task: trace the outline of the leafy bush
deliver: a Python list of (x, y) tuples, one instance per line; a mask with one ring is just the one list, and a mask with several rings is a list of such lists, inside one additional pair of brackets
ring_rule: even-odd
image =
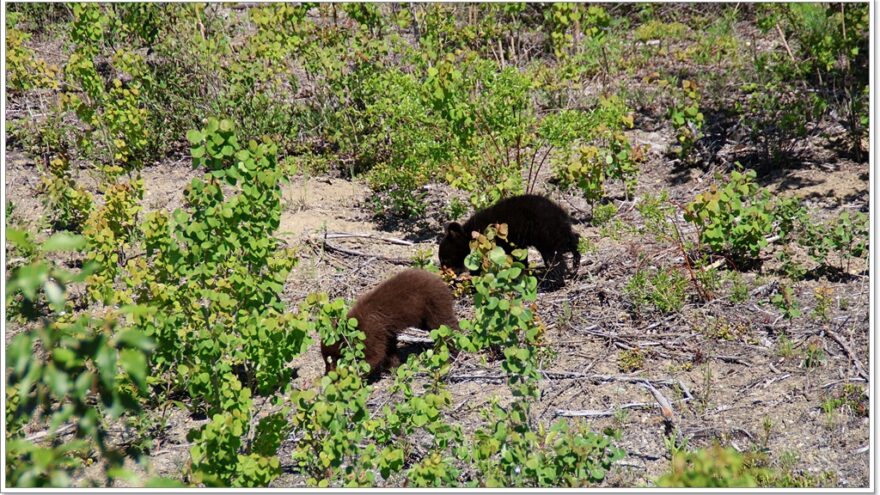
[(733, 171), (728, 182), (719, 186), (713, 184), (707, 192), (698, 194), (693, 202), (687, 205), (685, 219), (699, 228), (699, 241), (713, 252), (730, 256), (736, 260), (743, 260), (747, 257), (756, 258), (767, 244), (766, 238), (773, 230), (773, 211), (769, 191), (759, 187), (755, 182), (756, 173), (750, 170), (744, 173)]
[(92, 209), (93, 196), (78, 186), (72, 178), (69, 171), (69, 162), (63, 157), (56, 157), (49, 162), (49, 173), (41, 177), (41, 189), (45, 194), (45, 205), (57, 229), (80, 232)]
[[(852, 215), (845, 210), (836, 217), (824, 223), (809, 222), (805, 231), (805, 235), (800, 238), (800, 243), (806, 247), (811, 258), (822, 266), (833, 266), (845, 273), (849, 273), (852, 259), (861, 258), (867, 254), (868, 228), (868, 219), (862, 212)], [(832, 254), (836, 255), (837, 263), (833, 264)]]
[[(462, 437), (460, 429), (446, 424), (440, 416), (442, 410), (451, 404), (451, 398), (442, 381), (449, 368), (451, 330), (445, 326), (430, 332), (435, 341), (435, 348), (412, 358), (397, 368), (391, 394), (401, 394), (400, 400), (370, 415), (366, 405), (373, 387), (367, 385), (363, 378), (369, 368), (363, 357), (363, 333), (357, 330), (357, 321), (345, 319), (347, 308), (341, 300), (328, 301), (324, 294), (310, 296), (309, 303), (315, 310), (317, 329), (324, 343), (331, 344), (342, 339), (347, 343), (341, 347), (342, 355), (336, 369), (322, 378), (319, 390), (307, 390), (295, 393), (296, 410), (293, 419), (293, 430), (302, 437), (292, 457), (309, 477), (308, 483), (313, 486), (376, 486), (376, 472), (386, 481), (398, 474), (405, 475), (417, 486), (447, 486), (457, 478), (448, 450)], [(430, 465), (413, 465), (406, 474), (404, 460), (410, 456), (412, 437), (421, 431), (431, 437)], [(412, 384), (416, 370), (426, 370), (430, 379), (421, 392)]]
[(801, 79), (836, 88), (835, 92), (822, 96), (824, 105), (827, 100), (840, 110), (849, 133), (850, 148), (857, 156), (863, 153), (862, 141), (868, 122), (866, 91), (868, 80), (868, 9), (866, 5), (822, 4), (762, 5), (757, 25), (765, 31), (776, 28), (787, 38), (798, 42), (788, 44), (788, 59), (778, 58), (776, 71), (788, 72), (786, 79)]
[(642, 308), (649, 304), (662, 313), (673, 313), (679, 311), (683, 306), (686, 300), (688, 279), (677, 270), (669, 269), (654, 270), (653, 274), (648, 275), (645, 270), (639, 269), (627, 283), (625, 290), (638, 314)]
[[(564, 149), (554, 160), (554, 178), (564, 188), (575, 186), (581, 190), (585, 198), (592, 204), (605, 197), (605, 180), (616, 179), (623, 182), (627, 196), (634, 192), (639, 163), (645, 158), (641, 148), (632, 146), (623, 129), (632, 127), (634, 118), (620, 98), (603, 98), (597, 108), (576, 126), (569, 125), (565, 130), (574, 136), (569, 142), (581, 144), (574, 153), (569, 149)], [(544, 120), (555, 122), (549, 117)]]
[(26, 46), (32, 35), (16, 28), (21, 18), (21, 14), (10, 12), (6, 19), (6, 56), (7, 83), (10, 90), (16, 92), (26, 91), (35, 88), (43, 88), (54, 89), (58, 87), (58, 68), (53, 65), (48, 65), (44, 60), (35, 58)]
[(615, 433), (610, 431), (600, 434), (591, 433), (581, 425), (572, 429), (565, 420), (556, 421), (546, 433), (543, 428), (533, 429), (530, 408), (531, 401), (538, 396), (537, 348), (542, 341), (544, 328), (527, 302), (535, 300), (537, 280), (526, 271), (523, 262), (526, 252), (516, 249), (509, 255), (495, 245), (495, 238), (506, 238), (506, 225), (491, 227), (471, 243), (472, 250), (465, 262), (470, 270), (483, 269), (483, 274), (474, 280), (475, 322), (462, 321), (461, 326), (466, 335), (457, 340), (462, 350), (475, 350), (492, 346), (501, 347), (504, 360), (501, 364), (515, 401), (506, 408), (496, 403), (484, 413), (487, 423), (494, 426), (478, 428), (472, 450), (473, 459), (485, 486), (580, 486), (601, 481), (614, 462), (624, 456), (623, 451), (611, 445)]
[[(149, 215), (143, 229), (147, 257), (129, 261), (126, 280), (137, 301), (149, 305), (150, 310), (138, 315), (137, 326), (157, 341), (158, 349), (151, 361), (158, 384), (167, 381), (166, 388), (186, 390), (195, 410), (205, 410), (213, 420), (207, 426), (191, 432), (192, 480), (214, 486), (263, 486), (279, 473), (276, 453), (262, 448), (284, 425), (271, 416), (260, 419), (253, 444), (243, 444), (240, 437), (247, 433), (253, 415), (251, 395), (255, 393), (281, 402), (292, 372), (286, 365), (309, 344), (306, 321), (287, 311), (280, 298), (286, 276), (297, 260), (289, 250), (280, 250), (273, 234), (280, 221), (282, 172), (276, 164), (276, 147), (271, 142), (240, 144), (229, 120), (210, 119), (203, 130), (188, 132), (194, 164), (207, 170), (204, 179), (194, 178), (184, 193), (190, 211), (176, 210), (171, 217), (161, 211)], [(227, 199), (224, 188), (234, 193)]]
[(757, 487), (757, 478), (763, 474), (763, 470), (748, 467), (745, 458), (735, 450), (715, 445), (715, 446), (689, 453), (678, 453), (673, 456), (671, 470), (658, 479), (657, 485), (661, 487)]
[[(119, 313), (111, 310), (100, 317), (89, 314), (71, 315), (66, 292), (68, 284), (82, 283), (89, 269), (76, 272), (67, 271), (42, 256), (57, 251), (80, 251), (85, 244), (82, 237), (57, 233), (35, 249), (42, 253), (30, 263), (12, 271), (7, 282), (7, 307), (13, 299), (23, 298), (32, 307), (42, 302), (48, 303), (49, 313), (43, 318), (39, 311), (25, 313), (35, 326), (14, 336), (7, 346), (9, 368), (7, 376), (7, 424), (6, 463), (8, 487), (66, 487), (72, 484), (71, 476), (95, 448), (103, 463), (102, 467), (110, 485), (117, 479), (131, 480), (134, 475), (122, 466), (129, 454), (108, 442), (107, 420), (141, 414), (142, 397), (147, 391), (148, 355), (155, 345), (142, 332), (126, 326)], [(46, 430), (49, 446), (24, 437), (21, 425), (34, 421)], [(62, 432), (73, 428), (73, 439), (61, 440)], [(20, 235), (9, 235), (12, 242), (28, 242)]]

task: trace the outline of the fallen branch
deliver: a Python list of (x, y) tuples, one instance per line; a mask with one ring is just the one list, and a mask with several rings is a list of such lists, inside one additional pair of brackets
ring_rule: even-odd
[(687, 386), (681, 381), (672, 379), (652, 380), (636, 376), (619, 376), (611, 375), (589, 374), (573, 372), (553, 372), (538, 370), (546, 379), (573, 379), (580, 378), (589, 380), (595, 383), (600, 383), (612, 381), (632, 383), (640, 384), (644, 383), (652, 385), (677, 385), (681, 390), (684, 395), (686, 400), (692, 400), (693, 396)]
[(154, 456), (163, 455), (169, 453), (177, 449), (188, 448), (194, 445), (196, 443), (188, 443), (186, 444), (172, 445), (156, 451), (150, 453)]
[(431, 339), (426, 337), (421, 337), (410, 335), (404, 334), (400, 334), (397, 338), (398, 342), (410, 343), (423, 344), (432, 344), (435, 342)]
[(505, 375), (453, 375), (446, 378), (451, 382), (457, 382), (473, 380), (499, 381), (505, 379)]
[(382, 255), (365, 253), (359, 251), (347, 249), (332, 245), (325, 240), (323, 243), (323, 247), (327, 250), (349, 255), (363, 257), (380, 259), (394, 264), (405, 265), (410, 265), (410, 260), (399, 258), (395, 258)]
[(652, 403), (630, 403), (606, 410), (575, 410), (557, 409), (554, 413), (554, 417), (605, 417), (612, 416), (621, 410), (639, 408), (652, 408), (656, 405)]
[(332, 233), (328, 233), (323, 237), (326, 239), (355, 238), (367, 238), (377, 240), (379, 240), (393, 244), (407, 246), (414, 246), (413, 242), (395, 238), (382, 237), (370, 234), (359, 233), (333, 232)]
[(60, 427), (53, 431), (49, 429), (38, 432), (28, 436), (25, 439), (28, 441), (33, 442), (35, 441), (51, 435), (62, 435), (70, 431), (75, 428), (75, 424), (71, 423)]
[(825, 333), (834, 340), (843, 350), (852, 361), (856, 368), (858, 374), (867, 381), (869, 377), (865, 371), (860, 361), (853, 351), (849, 347), (834, 331), (828, 330)]
[(860, 377), (853, 377), (844, 379), (831, 381), (822, 385), (821, 388), (828, 388), (838, 384), (845, 383), (855, 382), (860, 383), (865, 383), (868, 381)]

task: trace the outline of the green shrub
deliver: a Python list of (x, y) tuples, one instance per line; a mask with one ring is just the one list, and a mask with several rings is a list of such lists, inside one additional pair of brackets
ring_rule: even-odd
[(685, 219), (699, 229), (700, 242), (713, 252), (730, 256), (736, 260), (754, 259), (758, 257), (761, 251), (767, 244), (766, 238), (773, 230), (773, 211), (769, 191), (758, 186), (755, 182), (756, 173), (750, 170), (743, 173), (736, 171), (731, 173), (729, 181), (719, 187), (713, 184), (707, 192), (698, 194), (693, 202), (687, 205)]
[(678, 146), (676, 153), (682, 160), (691, 160), (694, 148), (697, 141), (703, 137), (702, 130), (704, 117), (699, 107), (701, 99), (699, 89), (693, 81), (683, 80), (681, 84), (681, 91), (682, 95), (669, 110), (669, 117), (676, 132), (676, 139)]
[(627, 197), (634, 192), (639, 162), (643, 161), (644, 156), (640, 148), (632, 146), (629, 139), (622, 131), (633, 126), (633, 116), (619, 97), (601, 99), (599, 106), (589, 114), (564, 129), (573, 137), (565, 144), (575, 143), (580, 145), (574, 154), (571, 149), (564, 148), (554, 160), (554, 178), (564, 188), (575, 186), (579, 188), (584, 196), (591, 204), (605, 197), (605, 181), (612, 179), (620, 180), (624, 184)]
[(504, 359), (502, 366), (515, 401), (505, 408), (496, 403), (483, 413), (488, 425), (476, 431), (471, 457), (479, 473), (480, 485), (489, 487), (554, 486), (581, 486), (602, 481), (613, 463), (624, 456), (624, 451), (612, 445), (616, 432), (592, 433), (580, 423), (574, 429), (564, 420), (556, 421), (546, 432), (542, 427), (535, 431), (530, 405), (539, 395), (538, 386), (537, 349), (543, 340), (544, 328), (529, 302), (536, 299), (537, 280), (527, 272), (524, 262), (526, 252), (518, 248), (509, 255), (495, 245), (495, 239), (506, 237), (506, 224), (491, 227), (471, 243), (471, 252), (464, 263), (471, 270), (482, 269), (482, 274), (474, 279), (475, 318), (473, 322), (462, 321), (461, 326), (465, 334), (457, 341), (459, 348), (472, 351), (494, 346), (501, 348)]
[[(85, 244), (82, 237), (63, 233), (52, 236), (41, 245), (29, 249), (41, 253), (38, 258), (12, 271), (7, 281), (6, 304), (16, 299), (25, 299), (31, 309), (46, 303), (48, 312), (34, 311), (22, 313), (35, 324), (13, 337), (7, 347), (8, 370), (7, 381), (6, 450), (7, 487), (66, 487), (73, 484), (71, 477), (94, 448), (102, 462), (103, 472), (109, 484), (118, 479), (129, 481), (137, 478), (123, 465), (129, 454), (108, 441), (108, 420), (141, 414), (142, 398), (147, 391), (148, 354), (154, 347), (153, 342), (137, 329), (125, 326), (121, 313), (110, 310), (101, 316), (85, 313), (75, 316), (69, 313), (71, 307), (67, 299), (67, 286), (84, 281), (89, 269), (71, 272), (44, 258), (44, 254), (59, 251), (80, 251)], [(46, 428), (48, 444), (27, 439), (20, 426), (32, 422)], [(61, 439), (61, 430), (72, 428), (73, 439)], [(19, 235), (9, 235), (10, 242), (29, 242)]]
[(287, 364), (309, 344), (306, 321), (301, 315), (288, 312), (280, 297), (287, 275), (297, 260), (291, 251), (278, 249), (279, 241), (272, 236), (280, 222), (282, 169), (276, 165), (276, 146), (270, 142), (240, 144), (229, 120), (209, 119), (205, 129), (188, 132), (194, 164), (206, 170), (204, 179), (194, 178), (184, 192), (189, 211), (177, 210), (170, 217), (163, 212), (150, 213), (143, 227), (146, 256), (128, 262), (125, 280), (136, 302), (148, 305), (149, 310), (138, 315), (136, 326), (155, 339), (158, 347), (151, 361), (157, 384), (168, 390), (186, 390), (193, 409), (207, 412), (212, 422), (191, 432), (192, 482), (215, 486), (262, 486), (278, 475), (277, 453), (266, 448), (285, 426), (274, 417), (264, 417), (256, 427), (254, 443), (243, 444), (241, 437), (248, 433), (253, 415), (251, 395), (258, 394), (282, 405), (292, 371)]
[(639, 269), (627, 283), (625, 287), (625, 291), (633, 305), (636, 312), (640, 313), (642, 309), (649, 304), (662, 313), (673, 313), (679, 311), (683, 306), (686, 300), (688, 279), (677, 270), (671, 269), (658, 269), (649, 275), (646, 270)]
[(32, 35), (17, 28), (22, 17), (20, 13), (10, 12), (6, 20), (6, 51), (5, 56), (7, 75), (7, 83), (11, 92), (21, 92), (36, 88), (42, 88), (55, 89), (59, 86), (58, 81), (58, 70), (56, 66), (47, 64), (44, 60), (35, 58), (32, 52), (27, 48), (26, 44)]
[(661, 487), (685, 487), (690, 488), (725, 487), (757, 487), (757, 478), (763, 474), (763, 470), (748, 467), (745, 457), (732, 448), (724, 448), (717, 445), (712, 447), (689, 453), (679, 453), (673, 456), (671, 470), (658, 479), (657, 485)]
[(77, 185), (70, 175), (69, 168), (69, 163), (64, 157), (58, 157), (51, 160), (49, 166), (49, 173), (41, 176), (41, 191), (45, 193), (45, 203), (46, 209), (58, 230), (68, 230), (74, 232), (80, 232), (92, 209), (92, 195)]

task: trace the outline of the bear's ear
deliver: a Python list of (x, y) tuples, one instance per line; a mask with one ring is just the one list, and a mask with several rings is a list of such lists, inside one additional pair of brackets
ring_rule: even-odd
[(464, 234), (463, 227), (459, 223), (455, 222), (450, 222), (452, 223), (447, 224), (446, 230), (446, 234), (453, 237), (458, 236), (463, 236)]

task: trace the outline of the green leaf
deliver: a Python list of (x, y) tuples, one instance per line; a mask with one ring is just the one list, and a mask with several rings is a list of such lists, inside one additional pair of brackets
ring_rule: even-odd
[(77, 251), (81, 249), (85, 246), (85, 240), (82, 236), (73, 234), (66, 232), (61, 232), (52, 236), (43, 243), (41, 247), (41, 251), (46, 252), (73, 251)]
[(186, 136), (189, 142), (194, 145), (199, 144), (203, 139), (202, 133), (197, 130), (190, 130), (186, 132)]
[(507, 260), (507, 255), (503, 248), (497, 246), (488, 253), (488, 257), (491, 261), (497, 265), (502, 265), (506, 264)]
[(64, 291), (62, 287), (58, 283), (53, 280), (49, 280), (44, 284), (44, 289), (47, 298), (54, 310), (59, 311), (63, 310), (66, 301)]
[(124, 370), (131, 376), (134, 381), (142, 390), (146, 390), (147, 361), (145, 356), (141, 351), (133, 349), (122, 349), (119, 356), (120, 362)]

